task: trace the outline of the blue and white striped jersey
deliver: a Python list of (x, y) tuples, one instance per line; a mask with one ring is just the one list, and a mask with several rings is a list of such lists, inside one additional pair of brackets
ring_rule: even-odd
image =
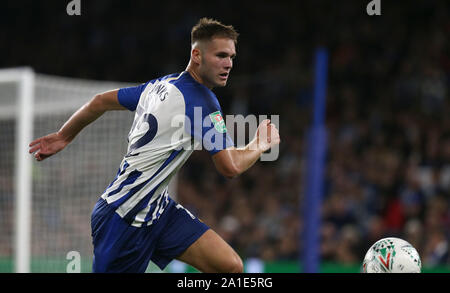
[(227, 132), (218, 100), (212, 91), (192, 78), (187, 71), (153, 80), (138, 86), (119, 89), (118, 94), (119, 102), (128, 109), (136, 112), (133, 124), (128, 136), (128, 151), (122, 161), (116, 176), (101, 196), (108, 204), (113, 206), (117, 214), (132, 225), (138, 227), (154, 224), (163, 212), (168, 202), (168, 185), (170, 180), (186, 161), (195, 149), (205, 148), (212, 154), (234, 145)]

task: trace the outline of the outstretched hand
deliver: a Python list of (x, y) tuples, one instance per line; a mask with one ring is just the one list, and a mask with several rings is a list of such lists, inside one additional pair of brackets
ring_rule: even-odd
[(57, 133), (51, 133), (51, 134), (41, 137), (33, 141), (29, 145), (30, 149), (29, 150), (29, 154), (34, 153), (34, 157), (35, 157), (37, 161), (41, 161), (55, 154), (65, 148), (65, 147), (69, 142), (65, 140)]
[(256, 134), (257, 138), (258, 147), (264, 151), (262, 152), (266, 151), (271, 148), (271, 147), (280, 143), (280, 139), (279, 132), (275, 125), (271, 123), (269, 119), (266, 119), (262, 121), (258, 127)]

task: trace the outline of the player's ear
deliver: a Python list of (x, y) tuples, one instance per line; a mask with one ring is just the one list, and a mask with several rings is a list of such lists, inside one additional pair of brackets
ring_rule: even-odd
[(201, 63), (201, 53), (198, 47), (194, 47), (191, 52), (191, 58), (194, 63), (199, 64)]

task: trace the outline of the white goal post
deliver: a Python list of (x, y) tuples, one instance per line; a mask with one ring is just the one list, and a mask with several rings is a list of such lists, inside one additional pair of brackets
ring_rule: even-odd
[(31, 157), (27, 154), (28, 148), (28, 144), (31, 140), (33, 131), (32, 114), (32, 110), (34, 95), (34, 73), (30, 68), (7, 69), (0, 71), (0, 83), (16, 83), (18, 91), (18, 101), (17, 106), (12, 104), (1, 106), (2, 117), (12, 114), (16, 116), (16, 121), (15, 158), (16, 164), (14, 185), (16, 190), (15, 219), (14, 254), (15, 272), (25, 273), (29, 272), (30, 264), (30, 250), (31, 190)]
[(73, 113), (96, 94), (113, 89), (133, 85), (129, 83), (99, 81), (53, 76), (36, 73), (30, 68), (0, 69), (0, 235), (0, 272), (66, 272), (69, 252), (76, 251), (81, 257), (82, 272), (89, 272), (92, 264), (92, 250), (90, 224), (90, 216), (95, 202), (114, 177), (126, 150), (128, 132), (135, 114), (128, 111), (109, 111), (83, 130), (72, 143), (59, 154), (41, 162), (36, 162), (28, 152), (30, 142), (36, 138), (58, 130)]

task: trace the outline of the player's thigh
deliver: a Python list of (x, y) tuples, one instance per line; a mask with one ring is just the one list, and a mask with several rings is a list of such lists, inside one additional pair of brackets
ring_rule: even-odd
[(211, 229), (209, 229), (186, 250), (180, 255), (177, 259), (191, 265), (202, 272), (208, 273), (223, 272), (238, 273), (243, 272), (243, 266), (242, 261), (238, 254), (234, 251), (232, 247), (225, 242), (216, 232)]

